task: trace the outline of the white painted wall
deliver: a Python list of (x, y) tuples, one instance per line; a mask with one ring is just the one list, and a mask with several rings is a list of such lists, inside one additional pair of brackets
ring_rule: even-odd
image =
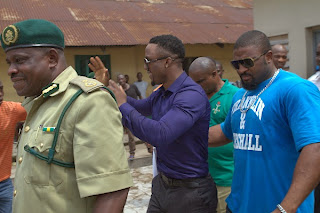
[(316, 29), (320, 29), (320, 0), (253, 0), (254, 29), (264, 32), (268, 36), (274, 36), (288, 34), (288, 38), (290, 55), (290, 71), (295, 73), (304, 78), (311, 76), (314, 72), (313, 67), (314, 67), (313, 60), (313, 41), (312, 32)]

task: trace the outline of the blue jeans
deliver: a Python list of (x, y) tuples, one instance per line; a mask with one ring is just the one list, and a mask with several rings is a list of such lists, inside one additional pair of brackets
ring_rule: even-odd
[(0, 213), (11, 213), (12, 211), (12, 205), (13, 191), (13, 187), (12, 180), (9, 178), (0, 182)]

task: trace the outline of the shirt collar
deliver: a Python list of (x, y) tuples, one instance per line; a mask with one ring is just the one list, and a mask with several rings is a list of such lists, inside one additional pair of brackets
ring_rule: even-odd
[(63, 92), (67, 89), (68, 86), (70, 81), (76, 77), (78, 76), (76, 72), (73, 68), (73, 67), (70, 66), (68, 67), (54, 79), (53, 83), (59, 84), (59, 90), (49, 96), (54, 96), (59, 94)]
[(230, 93), (230, 90), (226, 89), (230, 86), (228, 79), (222, 79), (223, 82), (224, 80), (224, 84), (218, 92), (218, 94), (222, 94), (221, 95)]
[[(50, 96), (55, 96), (65, 91), (67, 88), (71, 80), (78, 76), (75, 70), (70, 66), (69, 66), (61, 73), (56, 77), (52, 83), (59, 84), (59, 90), (49, 95)], [(43, 96), (43, 94), (39, 95), (41, 96), (33, 97), (28, 97), (23, 101), (22, 106), (24, 106), (33, 100), (36, 100)]]
[[(167, 90), (168, 91), (172, 92), (173, 93), (179, 90), (180, 88), (180, 87), (188, 76), (184, 71), (183, 71), (181, 75), (173, 82)], [(162, 85), (161, 89), (164, 90), (164, 88)]]

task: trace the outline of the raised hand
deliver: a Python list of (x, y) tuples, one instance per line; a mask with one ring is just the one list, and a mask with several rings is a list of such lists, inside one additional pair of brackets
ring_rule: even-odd
[(108, 86), (110, 77), (108, 70), (104, 65), (100, 58), (97, 56), (90, 58), (90, 63), (88, 65), (91, 70), (95, 73), (95, 78), (102, 83), (107, 86)]
[(109, 84), (108, 88), (112, 90), (115, 96), (117, 101), (117, 102), (119, 108), (122, 104), (127, 102), (127, 96), (125, 92), (122, 87), (112, 80), (109, 80)]

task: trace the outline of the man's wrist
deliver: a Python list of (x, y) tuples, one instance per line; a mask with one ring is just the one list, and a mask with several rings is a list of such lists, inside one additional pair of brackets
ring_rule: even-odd
[(279, 204), (277, 206), (278, 210), (282, 213), (287, 213), (285, 209)]

